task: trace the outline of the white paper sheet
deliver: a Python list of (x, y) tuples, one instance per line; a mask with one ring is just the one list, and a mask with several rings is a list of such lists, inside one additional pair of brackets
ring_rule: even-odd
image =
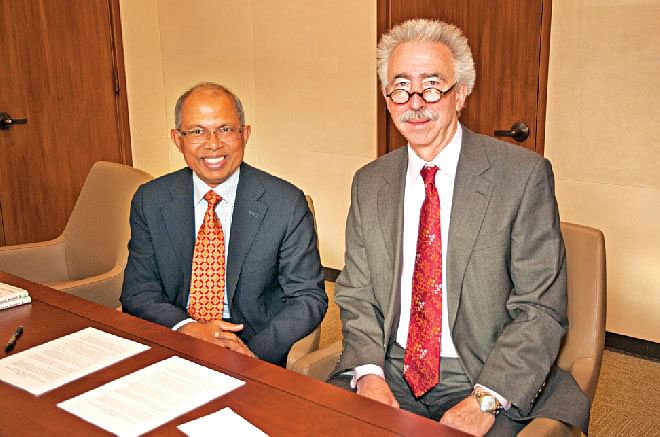
[(10, 356), (0, 359), (0, 380), (4, 381), (36, 395), (41, 394), (150, 348), (146, 345), (89, 327)]
[(212, 437), (220, 435), (232, 435), (244, 437), (263, 437), (268, 435), (228, 407), (226, 407), (216, 412), (199, 418), (178, 426), (178, 429), (185, 433), (188, 437)]
[(244, 384), (244, 382), (227, 375), (175, 356), (159, 362), (85, 393), (58, 404), (59, 407), (112, 433), (122, 436), (132, 436), (144, 433), (170, 420)]

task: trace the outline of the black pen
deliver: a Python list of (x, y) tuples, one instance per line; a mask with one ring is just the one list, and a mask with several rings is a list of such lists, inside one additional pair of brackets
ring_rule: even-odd
[(17, 327), (12, 335), (9, 340), (4, 347), (5, 353), (9, 353), (14, 348), (19, 337), (22, 335), (23, 331), (23, 326), (18, 326), (20, 327)]

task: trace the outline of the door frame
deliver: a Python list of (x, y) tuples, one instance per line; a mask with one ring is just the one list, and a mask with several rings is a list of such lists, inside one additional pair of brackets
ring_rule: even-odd
[[(542, 13), (539, 70), (539, 79), (537, 99), (535, 151), (541, 155), (544, 155), (545, 126), (547, 98), (547, 88), (550, 46), (550, 33), (552, 13), (552, 0), (542, 0)], [(381, 88), (380, 82), (377, 77), (376, 83), (377, 91), (377, 156), (381, 156), (391, 151), (389, 147), (390, 140), (386, 127), (388, 114)], [(383, 34), (392, 27), (391, 23), (390, 4), (389, 0), (377, 0), (376, 26), (377, 30), (376, 45)]]
[(126, 80), (120, 10), (119, 0), (108, 0), (108, 7), (110, 26), (112, 34), (111, 43), (113, 63), (113, 70), (115, 86), (115, 103), (117, 119), (117, 128), (119, 139), (119, 152), (123, 163), (132, 166), (131, 140), (129, 114), (128, 101), (126, 89)]

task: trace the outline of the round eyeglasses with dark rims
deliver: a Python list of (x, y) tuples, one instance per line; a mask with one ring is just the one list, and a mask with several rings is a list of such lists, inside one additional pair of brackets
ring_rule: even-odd
[(186, 130), (177, 129), (177, 132), (185, 138), (189, 142), (195, 144), (199, 144), (207, 142), (210, 140), (212, 132), (215, 134), (219, 141), (227, 143), (233, 142), (239, 139), (244, 127), (242, 126), (237, 128), (226, 126), (221, 126), (212, 131), (202, 127), (198, 127)]
[(408, 102), (413, 95), (419, 95), (426, 103), (433, 103), (440, 100), (456, 88), (457, 83), (455, 83), (445, 91), (442, 91), (436, 88), (426, 88), (420, 92), (413, 92), (403, 89), (396, 89), (392, 91), (387, 95), (394, 103), (401, 104)]

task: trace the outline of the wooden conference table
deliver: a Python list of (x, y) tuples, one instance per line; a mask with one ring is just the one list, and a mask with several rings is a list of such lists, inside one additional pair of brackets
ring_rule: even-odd
[(0, 435), (20, 436), (25, 435), (108, 435), (105, 431), (57, 407), (58, 403), (169, 357), (176, 355), (243, 380), (246, 384), (153, 430), (150, 435), (184, 435), (175, 426), (228, 407), (268, 434), (274, 436), (319, 435), (358, 435), (363, 436), (418, 435), (461, 436), (465, 434), (408, 412), (386, 406), (313, 379), (196, 339), (163, 327), (38, 284), (0, 272), (0, 281), (28, 289), (33, 303), (0, 311), (0, 342), (4, 344), (19, 324), (25, 328), (12, 354), (91, 326), (148, 345), (150, 349), (39, 396), (32, 394), (0, 381)]

